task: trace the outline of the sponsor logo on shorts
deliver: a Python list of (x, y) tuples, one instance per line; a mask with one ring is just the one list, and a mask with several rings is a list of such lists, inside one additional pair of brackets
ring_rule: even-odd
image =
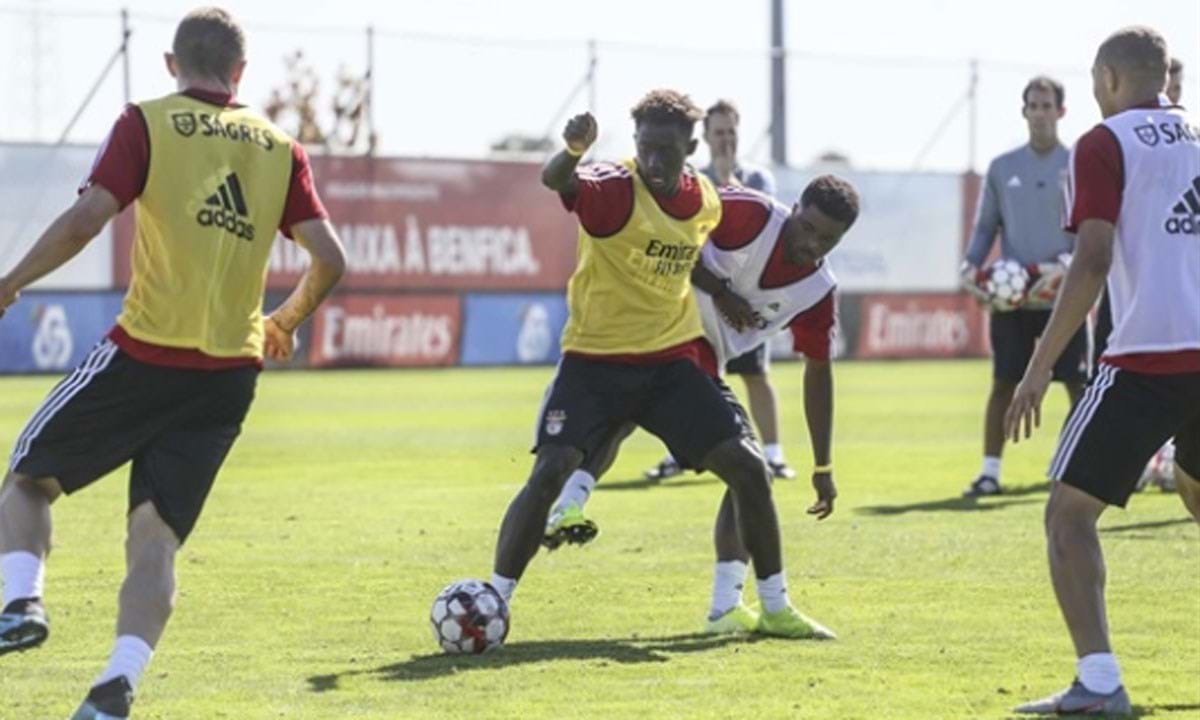
[(1172, 207), (1171, 216), (1164, 222), (1164, 228), (1167, 233), (1174, 235), (1200, 235), (1200, 176), (1193, 179), (1191, 187), (1180, 196), (1180, 201)]
[(547, 434), (553, 436), (559, 435), (563, 430), (567, 417), (566, 412), (561, 410), (550, 410), (546, 412), (545, 421), (545, 429)]
[(255, 229), (248, 217), (248, 210), (240, 182), (236, 173), (229, 173), (219, 185), (216, 192), (207, 197), (202, 208), (197, 212), (196, 220), (202, 227), (217, 227), (248, 241), (254, 240)]

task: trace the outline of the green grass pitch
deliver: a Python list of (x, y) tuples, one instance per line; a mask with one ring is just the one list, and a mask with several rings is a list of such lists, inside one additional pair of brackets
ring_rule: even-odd
[[(801, 365), (783, 363), (772, 372), (782, 405), (786, 451), (803, 479), (776, 485), (791, 593), (797, 606), (841, 633), (834, 643), (700, 637), (711, 581), (710, 528), (722, 487), (712, 475), (690, 476), (650, 488), (637, 480), (661, 452), (654, 438), (636, 434), (589, 506), (603, 533), (593, 545), (538, 555), (517, 592), (508, 646), (478, 659), (441, 656), (431, 639), (426, 614), (441, 586), (460, 577), (488, 577), (499, 518), (529, 469), (533, 420), (551, 369), (264, 373), (250, 418), (179, 561), (180, 593), (176, 613), (140, 690), (134, 718), (226, 718), (1003, 718), (1019, 702), (1060, 689), (1074, 673), (1072, 650), (1049, 585), (1040, 519), (1047, 489), (1042, 477), (1067, 405), (1062, 388), (1051, 388), (1044, 426), (1034, 441), (1008, 448), (1004, 475), (1011, 494), (975, 503), (957, 497), (978, 469), (982, 414), (989, 374), (986, 362), (935, 363), (848, 363), (837, 367), (835, 459), (840, 496), (835, 515), (819, 524), (802, 512), (813, 497), (804, 472), (811, 462), (803, 420)], [(1200, 718), (1200, 540), (1179, 499), (1153, 491), (1135, 496), (1128, 511), (1110, 510), (1102, 520), (1112, 635), (1138, 713), (1153, 718)], [(55, 507), (56, 549), (49, 562), (47, 599), (54, 633), (39, 651), (0, 658), (0, 719), (67, 717), (101, 668), (109, 650), (122, 563), (124, 472)], [(10, 445), (55, 378), (0, 378), (0, 443)]]

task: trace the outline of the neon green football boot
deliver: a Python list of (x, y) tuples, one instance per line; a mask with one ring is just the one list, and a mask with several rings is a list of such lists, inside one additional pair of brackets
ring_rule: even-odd
[(759, 634), (792, 639), (812, 639), (829, 640), (836, 639), (836, 633), (801, 613), (790, 605), (776, 613), (762, 612), (756, 630)]
[(585, 516), (582, 509), (574, 502), (565, 507), (552, 512), (547, 521), (541, 544), (549, 550), (557, 549), (564, 543), (568, 544), (583, 545), (593, 540), (600, 533), (597, 524)]
[(717, 618), (708, 617), (704, 627), (704, 633), (713, 635), (750, 633), (755, 631), (758, 626), (760, 618), (758, 613), (741, 602)]

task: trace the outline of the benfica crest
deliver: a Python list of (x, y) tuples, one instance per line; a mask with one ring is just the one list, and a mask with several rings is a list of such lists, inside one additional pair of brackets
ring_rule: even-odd
[(197, 127), (196, 118), (193, 112), (189, 111), (176, 112), (171, 114), (171, 119), (175, 130), (183, 136), (188, 137), (192, 136), (195, 132)]
[(1159, 133), (1156, 127), (1151, 124), (1135, 126), (1134, 131), (1138, 139), (1144, 144), (1151, 147), (1156, 146), (1159, 142)]
[(562, 432), (567, 416), (566, 411), (556, 410), (551, 410), (546, 413), (545, 420), (545, 428), (547, 435), (556, 436)]

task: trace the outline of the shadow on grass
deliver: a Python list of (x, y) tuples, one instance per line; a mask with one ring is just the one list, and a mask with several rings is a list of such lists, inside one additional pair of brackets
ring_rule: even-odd
[[(1174, 704), (1168, 703), (1156, 705), (1132, 705), (1132, 714), (1119, 716), (1123, 718), (1164, 717), (1178, 713), (1190, 713), (1200, 710), (1200, 704)], [(1021, 715), (1013, 714), (1008, 716), (1009, 720), (1028, 719), (1029, 715)], [(1194, 717), (1190, 714), (1186, 717)], [(1107, 715), (1103, 717), (1111, 717)]]
[(1107, 527), (1100, 529), (1099, 533), (1117, 533), (1146, 530), (1184, 525), (1194, 525), (1196, 521), (1191, 518), (1180, 518), (1180, 519), (1139, 523)]
[(414, 656), (407, 660), (371, 669), (357, 669), (336, 673), (307, 677), (310, 691), (321, 693), (338, 689), (341, 679), (356, 676), (375, 676), (384, 681), (423, 681), (474, 670), (490, 670), (531, 663), (567, 660), (600, 661), (601, 666), (609, 663), (622, 664), (659, 663), (668, 662), (672, 654), (703, 652), (734, 643), (753, 643), (757, 638), (741, 636), (718, 636), (691, 634), (654, 638), (635, 637), (618, 639), (537, 641), (507, 645), (496, 651), (477, 656), (438, 654)]
[(1006, 489), (1003, 495), (981, 499), (975, 498), (956, 497), (897, 505), (878, 505), (855, 508), (855, 512), (861, 514), (885, 516), (905, 514), (911, 512), (986, 512), (999, 510), (1011, 506), (1041, 502), (1035, 498), (1017, 499), (1009, 499), (1040, 493), (1048, 493), (1049, 483), (1037, 484)]
[(596, 491), (612, 491), (641, 490), (656, 487), (679, 488), (703, 485), (721, 484), (719, 478), (709, 474), (693, 476), (681, 479), (656, 480), (641, 478), (611, 482), (601, 480), (596, 486)]

